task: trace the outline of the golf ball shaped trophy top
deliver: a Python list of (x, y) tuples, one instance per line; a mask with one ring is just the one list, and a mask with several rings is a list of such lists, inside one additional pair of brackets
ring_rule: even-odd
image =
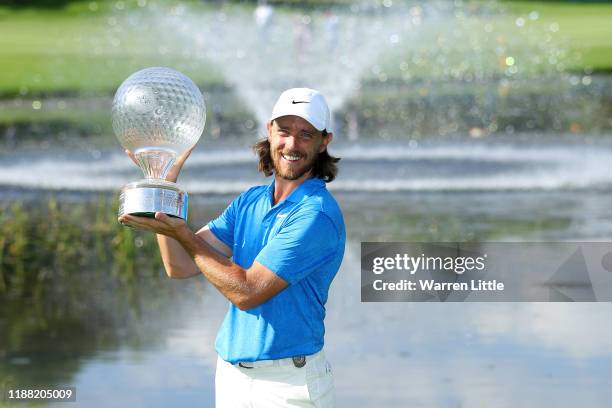
[(158, 211), (174, 217), (187, 218), (187, 193), (183, 192), (175, 183), (165, 180), (169, 171), (178, 157), (196, 144), (203, 131), (206, 118), (206, 111), (203, 95), (191, 79), (176, 70), (166, 68), (154, 67), (141, 70), (131, 75), (121, 84), (114, 97), (112, 108), (112, 122), (114, 131), (121, 145), (126, 149), (131, 151), (144, 174), (145, 179), (124, 185), (120, 195), (119, 215), (129, 214), (152, 217)]

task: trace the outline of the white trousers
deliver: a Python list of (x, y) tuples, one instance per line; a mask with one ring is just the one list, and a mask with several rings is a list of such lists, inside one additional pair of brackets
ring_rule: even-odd
[(263, 408), (288, 407), (335, 408), (335, 391), (331, 366), (325, 357), (324, 353), (321, 351), (306, 357), (306, 363), (302, 368), (295, 367), (291, 358), (286, 359), (257, 362), (253, 364), (253, 368), (245, 368), (229, 363), (218, 357), (215, 379), (216, 408)]

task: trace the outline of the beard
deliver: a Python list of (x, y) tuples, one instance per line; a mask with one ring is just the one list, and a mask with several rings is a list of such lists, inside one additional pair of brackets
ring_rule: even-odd
[(281, 156), (281, 151), (272, 152), (272, 159), (276, 175), (287, 180), (297, 180), (313, 169), (315, 163), (318, 157), (317, 153), (307, 156), (301, 153), (295, 152), (284, 152), (284, 153), (289, 155), (294, 154), (298, 155), (302, 158), (299, 160), (304, 162), (300, 165), (290, 165), (283, 168), (281, 161), (284, 160)]

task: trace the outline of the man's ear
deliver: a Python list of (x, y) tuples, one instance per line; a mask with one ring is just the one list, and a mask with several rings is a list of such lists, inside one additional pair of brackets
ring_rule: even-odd
[(333, 133), (330, 132), (329, 131), (325, 137), (323, 137), (322, 142), (319, 148), (319, 153), (321, 153), (326, 150), (327, 145), (332, 141), (333, 137)]

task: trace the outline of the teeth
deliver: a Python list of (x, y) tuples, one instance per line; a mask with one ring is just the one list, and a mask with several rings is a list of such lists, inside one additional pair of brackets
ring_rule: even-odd
[(290, 161), (295, 161), (300, 159), (300, 156), (291, 155), (287, 155), (283, 154), (282, 156), (286, 159)]

